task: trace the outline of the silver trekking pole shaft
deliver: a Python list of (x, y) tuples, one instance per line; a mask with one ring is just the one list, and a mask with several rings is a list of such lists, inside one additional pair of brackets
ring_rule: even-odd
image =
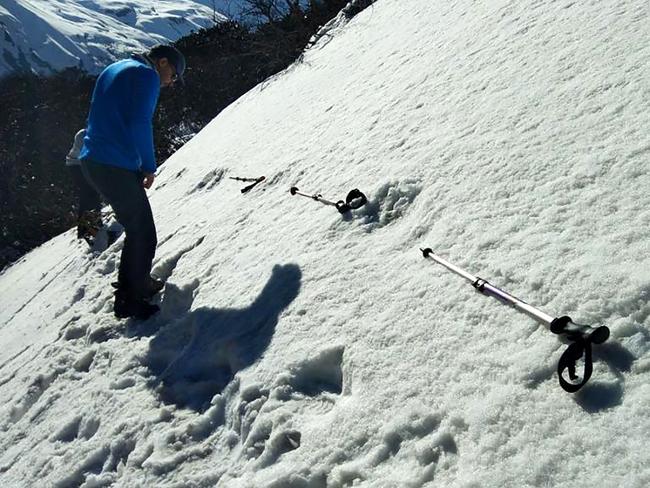
[(484, 294), (495, 298), (506, 304), (511, 306), (523, 312), (549, 328), (553, 318), (549, 315), (533, 307), (519, 299), (498, 288), (493, 286), (485, 280), (469, 273), (438, 256), (429, 251), (425, 257), (429, 258), (469, 281), (475, 289)]
[(334, 206), (341, 214), (344, 214), (361, 207), (367, 203), (367, 198), (360, 190), (356, 188), (350, 191), (346, 197), (345, 201), (341, 200), (334, 202), (324, 199), (321, 194), (316, 194), (310, 195), (300, 191), (296, 186), (290, 188), (291, 195), (298, 195), (310, 198), (314, 200), (330, 206)]
[[(560, 360), (558, 371), (560, 382), (564, 389), (571, 392), (576, 391), (585, 384), (591, 374), (591, 344), (601, 344), (609, 338), (610, 330), (605, 326), (594, 327), (574, 323), (569, 316), (554, 317), (494, 286), (482, 278), (473, 275), (433, 253), (431, 248), (421, 249), (424, 258), (432, 260), (469, 281), (476, 290), (485, 295), (493, 297), (527, 315), (543, 325), (552, 332), (574, 342)], [(572, 380), (578, 379), (575, 375), (575, 362), (584, 354), (585, 358), (585, 371), (582, 382), (578, 384), (566, 382), (562, 375), (565, 369), (569, 369), (569, 375)]]
[(327, 205), (335, 206), (336, 208), (337, 204), (336, 203), (323, 198), (322, 195), (318, 194), (314, 194), (312, 195), (299, 191), (296, 187), (292, 187), (290, 191), (292, 195), (298, 195), (310, 198), (317, 201)]

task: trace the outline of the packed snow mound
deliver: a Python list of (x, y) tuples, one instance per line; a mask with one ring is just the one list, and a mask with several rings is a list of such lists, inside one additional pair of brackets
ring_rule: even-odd
[[(648, 1), (583, 2), (539, 0), (484, 2), (466, 1), (380, 0), (348, 22), (338, 22), (294, 65), (237, 100), (164, 164), (150, 195), (160, 237), (154, 271), (167, 281), (159, 315), (146, 322), (118, 321), (112, 315), (112, 288), (123, 239), (95, 257), (68, 232), (39, 247), (0, 276), (0, 480), (3, 486), (336, 488), (347, 487), (647, 487), (650, 480), (650, 251), (648, 63)], [(523, 314), (474, 292), (464, 280), (421, 257), (424, 246), (552, 315), (570, 315), (576, 322), (611, 327), (611, 339), (595, 348), (592, 380), (576, 395), (561, 390), (554, 370), (566, 344)], [(334, 208), (289, 192), (293, 186), (335, 202), (357, 187), (367, 195), (369, 204), (344, 216)], [(267, 179), (245, 194), (234, 177), (258, 178)]]
[(199, 29), (209, 27), (241, 11), (241, 0), (161, 0), (154, 2), (139, 0), (118, 1), (114, 0), (4, 0), (0, 5), (0, 77), (12, 72), (27, 71), (43, 74), (48, 74), (65, 68), (76, 67), (95, 74), (107, 64), (130, 52), (141, 51), (158, 43), (174, 41)]

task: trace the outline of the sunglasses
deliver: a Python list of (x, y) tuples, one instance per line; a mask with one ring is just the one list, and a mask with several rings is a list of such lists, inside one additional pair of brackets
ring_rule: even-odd
[(174, 64), (170, 63), (170, 67), (171, 66), (173, 70), (173, 74), (172, 74), (170, 79), (171, 81), (171, 85), (175, 85), (180, 81), (180, 77), (178, 73), (177, 67)]

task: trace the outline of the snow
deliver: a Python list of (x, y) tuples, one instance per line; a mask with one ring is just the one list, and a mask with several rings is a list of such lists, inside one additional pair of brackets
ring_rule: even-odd
[(156, 44), (174, 41), (199, 29), (211, 27), (215, 22), (238, 17), (242, 9), (241, 0), (163, 0), (155, 2), (139, 0), (120, 1), (111, 0), (3, 0), (0, 10), (0, 77), (15, 71), (31, 71), (47, 75), (64, 68), (77, 67), (96, 74), (107, 64), (133, 52), (143, 51)]
[[(241, 97), (164, 164), (150, 196), (160, 237), (154, 271), (167, 280), (159, 315), (146, 322), (118, 321), (112, 315), (112, 290), (122, 239), (94, 258), (69, 231), (38, 248), (0, 275), (0, 481), (3, 486), (309, 487), (644, 487), (650, 484), (650, 457), (646, 448), (650, 432), (650, 311), (648, 157), (648, 3), (640, 0), (601, 2), (380, 0), (347, 23), (339, 19), (300, 62)], [(565, 344), (526, 316), (474, 292), (465, 280), (422, 258), (421, 247), (430, 247), (444, 258), (554, 316), (569, 314), (577, 322), (611, 327), (612, 338), (594, 348), (594, 376), (578, 394), (561, 390), (554, 371)], [(370, 203), (344, 217), (333, 208), (288, 192), (292, 185), (335, 201), (359, 187)], [(233, 177), (262, 177), (267, 179), (244, 196)]]

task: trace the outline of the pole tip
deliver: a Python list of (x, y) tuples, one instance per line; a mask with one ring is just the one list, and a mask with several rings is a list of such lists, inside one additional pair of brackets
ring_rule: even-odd
[(290, 191), (291, 195), (295, 195), (296, 193), (297, 191), (298, 193), (298, 188), (294, 186), (295, 187), (291, 187)]
[(430, 254), (434, 253), (433, 252), (431, 248), (426, 248), (424, 249), (420, 248), (420, 250), (422, 253), (424, 258), (428, 258)]

